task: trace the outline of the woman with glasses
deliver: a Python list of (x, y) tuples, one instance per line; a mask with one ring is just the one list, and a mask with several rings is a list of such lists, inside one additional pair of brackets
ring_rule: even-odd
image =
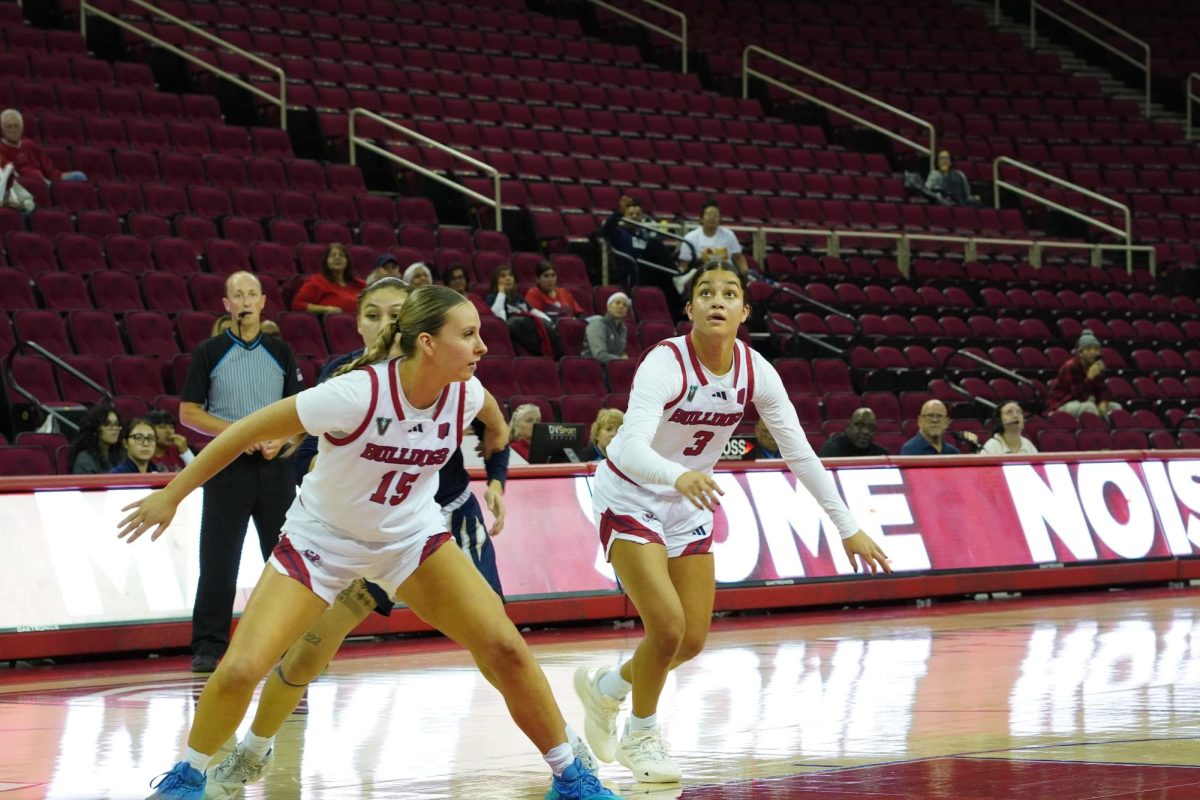
[[(674, 783), (682, 776), (668, 752), (657, 719), (658, 702), (669, 672), (701, 653), (711, 623), (715, 589), (713, 553), (714, 511), (723, 493), (712, 470), (751, 402), (775, 438), (788, 468), (836, 524), (847, 557), (856, 569), (891, 571), (886, 555), (858, 525), (806, 439), (778, 373), (765, 358), (737, 339), (738, 326), (748, 318), (744, 275), (732, 262), (722, 260), (706, 263), (696, 275), (685, 310), (694, 327), (689, 334), (665, 340), (647, 352), (635, 375), (624, 423), (609, 444), (593, 481), (592, 503), (602, 547), (643, 622), (645, 634), (630, 660), (614, 668), (577, 669), (574, 686), (584, 704), (586, 737), (600, 761), (618, 760), (642, 783)], [(624, 698), (632, 693), (631, 715), (618, 739), (617, 720)]]
[(121, 447), (121, 421), (112, 406), (105, 404), (98, 404), (88, 411), (81, 422), (79, 429), (71, 445), (69, 456), (72, 474), (100, 474), (107, 473), (125, 457)]
[(139, 417), (129, 421), (126, 425), (121, 437), (127, 457), (108, 472), (113, 473), (151, 473), (160, 471), (158, 466), (152, 463), (157, 447), (157, 437), (155, 427), (148, 419)]

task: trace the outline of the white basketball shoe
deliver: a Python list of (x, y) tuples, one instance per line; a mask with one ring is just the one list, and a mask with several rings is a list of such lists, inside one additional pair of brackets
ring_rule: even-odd
[(599, 760), (610, 764), (616, 756), (617, 746), (617, 718), (622, 702), (605, 694), (598, 688), (599, 680), (611, 670), (602, 667), (590, 671), (587, 667), (580, 667), (574, 674), (574, 687), (584, 707), (585, 713), (584, 733), (588, 743)]
[(647, 783), (674, 783), (681, 780), (681, 772), (671, 759), (659, 728), (633, 732), (627, 723), (616, 752), (617, 760), (631, 771), (637, 781)]

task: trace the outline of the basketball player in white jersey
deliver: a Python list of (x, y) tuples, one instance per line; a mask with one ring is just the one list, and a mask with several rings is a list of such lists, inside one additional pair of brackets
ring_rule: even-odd
[[(169, 524), (181, 500), (249, 446), (266, 439), (290, 438), (306, 431), (321, 438), (317, 461), (288, 513), (280, 541), (249, 600), (226, 656), (208, 681), (198, 703), (185, 757), (160, 779), (152, 798), (203, 799), (207, 766), (220, 747), (237, 728), (257, 685), (284, 652), (358, 576), (369, 579), (413, 610), (420, 618), (469, 649), (485, 677), (500, 690), (515, 722), (538, 748), (554, 774), (547, 800), (614, 798), (571, 750), (563, 718), (544, 675), (490, 587), (458, 547), (441, 547), (452, 538), (434, 498), (439, 467), (461, 443), (462, 429), (481, 409), (484, 392), (473, 371), (487, 349), (480, 337), (479, 314), (467, 299), (447, 287), (429, 286), (412, 292), (398, 318), (360, 358), (365, 366), (249, 415), (222, 432), (169, 485), (126, 507), (118, 535), (132, 542), (147, 532), (156, 540)], [(379, 362), (395, 343), (404, 357)]]
[[(717, 260), (700, 268), (686, 310), (694, 326), (689, 335), (665, 340), (646, 354), (635, 375), (625, 419), (595, 475), (592, 500), (600, 538), (608, 558), (641, 617), (646, 632), (631, 660), (614, 669), (578, 669), (574, 683), (586, 711), (585, 736), (600, 761), (620, 760), (642, 783), (678, 782), (681, 772), (670, 758), (658, 726), (657, 703), (669, 671), (700, 654), (711, 622), (715, 585), (712, 540), (713, 509), (721, 493), (711, 471), (751, 401), (775, 438), (789, 468), (835, 522), (852, 563), (858, 556), (867, 569), (891, 571), (886, 555), (857, 524), (807, 441), (777, 372), (762, 356), (737, 339), (737, 328), (748, 316), (743, 279), (732, 263)], [(632, 691), (632, 713), (618, 742), (616, 722), (622, 701)]]

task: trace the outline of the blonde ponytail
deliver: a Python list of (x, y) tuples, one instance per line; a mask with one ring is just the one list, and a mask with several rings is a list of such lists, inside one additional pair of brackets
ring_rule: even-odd
[(387, 358), (392, 349), (392, 345), (399, 334), (399, 320), (387, 323), (376, 339), (361, 355), (338, 368), (331, 377), (339, 376), (365, 365), (372, 364)]

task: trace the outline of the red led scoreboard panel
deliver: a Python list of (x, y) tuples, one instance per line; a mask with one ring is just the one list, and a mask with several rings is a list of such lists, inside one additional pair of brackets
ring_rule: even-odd
[[(717, 470), (725, 494), (714, 528), (719, 610), (827, 605), (975, 593), (1186, 580), (1200, 573), (1200, 451), (1155, 451), (1003, 459), (977, 456), (843, 460), (828, 462), (843, 497), (861, 524), (890, 555), (895, 574), (886, 578), (855, 575), (829, 520), (780, 462), (727, 462)], [(121, 508), (164, 480), (154, 476), (0, 479), (0, 659), (185, 646), (190, 638), (190, 617), (198, 566), (199, 495), (187, 499), (166, 536), (127, 544), (114, 536)], [(612, 618), (634, 614), (603, 557), (591, 517), (591, 465), (513, 468), (506, 495), (508, 522), (495, 542), (510, 615), (520, 624)], [(402, 608), (389, 619), (373, 615), (362, 627), (364, 633), (423, 631), (424, 625)], [(263, 566), (253, 543), (244, 549), (235, 608), (240, 612)]]

